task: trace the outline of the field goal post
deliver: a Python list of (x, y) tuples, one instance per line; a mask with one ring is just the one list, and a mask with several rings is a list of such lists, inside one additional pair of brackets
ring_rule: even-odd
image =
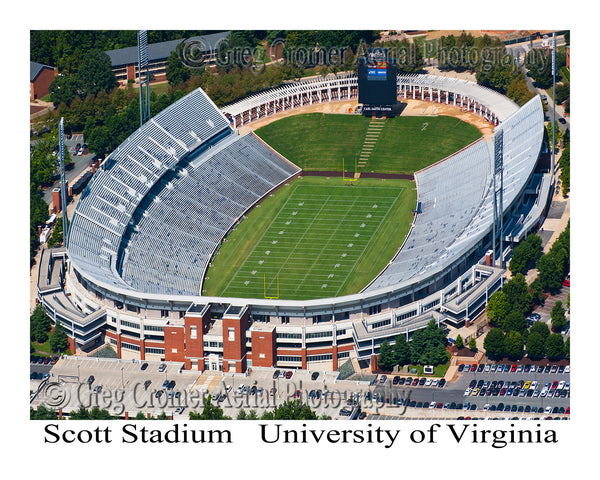
[(266, 274), (263, 274), (263, 295), (265, 299), (279, 299), (279, 276), (280, 275), (276, 274), (276, 281), (277, 295), (275, 296), (267, 296), (266, 278)]
[(358, 165), (357, 158), (355, 158), (355, 164), (354, 175), (350, 177), (346, 177), (345, 172), (345, 160), (343, 157), (342, 162), (342, 175), (343, 181), (347, 181), (352, 182), (358, 181), (359, 177), (358, 169)]

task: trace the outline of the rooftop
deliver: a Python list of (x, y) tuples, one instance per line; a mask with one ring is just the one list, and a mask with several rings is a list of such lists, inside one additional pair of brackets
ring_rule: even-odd
[[(226, 31), (195, 37), (188, 39), (181, 39), (151, 44), (148, 45), (148, 62), (166, 59), (172, 52), (176, 50), (178, 45), (185, 40), (201, 46), (203, 52), (214, 51), (221, 41), (222, 41), (229, 35), (230, 31)], [(110, 59), (113, 67), (123, 65), (138, 63), (138, 53), (137, 46), (133, 46), (115, 50), (106, 51)]]

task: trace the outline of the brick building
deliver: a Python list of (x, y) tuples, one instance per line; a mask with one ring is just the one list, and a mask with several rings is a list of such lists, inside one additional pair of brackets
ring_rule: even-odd
[[(137, 46), (134, 46), (106, 52), (111, 61), (113, 71), (120, 85), (126, 85), (130, 79), (137, 82), (138, 76), (138, 51)], [(148, 45), (148, 62), (150, 74), (155, 81), (162, 81), (166, 80), (166, 67), (168, 58), (172, 52), (177, 50), (178, 46), (185, 40), (183, 39), (169, 41), (151, 44)], [(200, 49), (205, 63), (209, 64), (214, 63), (215, 59), (216, 51), (220, 43), (226, 39), (230, 32), (226, 31), (187, 39), (190, 44)], [(199, 52), (192, 52), (196, 55)]]
[(43, 97), (47, 95), (49, 86), (57, 74), (57, 70), (53, 67), (41, 64), (31, 61), (30, 64), (30, 99), (35, 100)]

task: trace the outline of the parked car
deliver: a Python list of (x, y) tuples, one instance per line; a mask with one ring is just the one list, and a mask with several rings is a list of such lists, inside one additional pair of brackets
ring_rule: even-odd
[(163, 363), (159, 366), (158, 371), (161, 372), (165, 371), (167, 367), (165, 363)]
[(149, 363), (145, 362), (141, 365), (141, 370), (143, 371), (147, 369), (148, 368), (148, 364)]
[(313, 372), (311, 376), (311, 380), (317, 380), (317, 379), (319, 376), (319, 372)]
[(285, 377), (286, 379), (290, 379), (292, 377), (293, 373), (291, 370), (286, 372)]
[(94, 382), (95, 378), (93, 375), (91, 375), (89, 376), (87, 381), (88, 385), (90, 385)]
[(275, 370), (275, 372), (273, 374), (273, 379), (277, 379), (279, 376), (281, 372), (279, 371), (281, 370)]

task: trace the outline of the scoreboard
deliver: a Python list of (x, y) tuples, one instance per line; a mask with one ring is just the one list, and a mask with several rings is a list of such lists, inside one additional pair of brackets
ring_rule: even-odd
[(361, 59), (358, 68), (358, 102), (364, 104), (364, 110), (373, 111), (391, 111), (391, 107), (397, 103), (397, 89), (396, 84), (397, 68), (394, 62), (387, 59), (386, 52), (377, 52), (377, 54), (371, 53)]

